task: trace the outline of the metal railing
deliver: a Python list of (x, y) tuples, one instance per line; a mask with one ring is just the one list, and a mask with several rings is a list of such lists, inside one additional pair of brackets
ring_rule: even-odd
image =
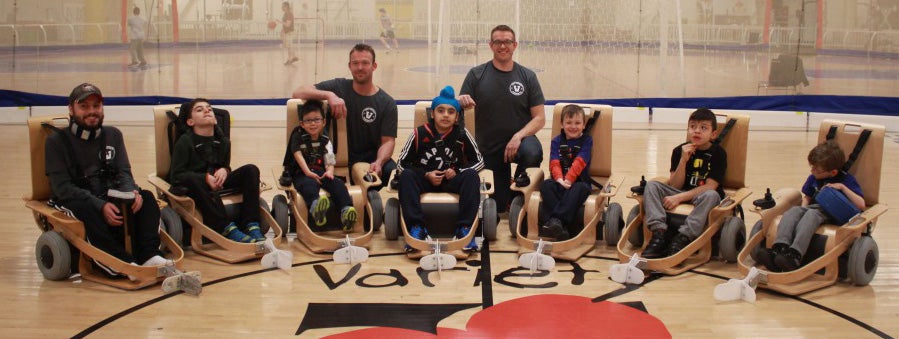
[[(56, 46), (122, 43), (122, 26), (118, 23), (79, 23), (75, 24), (0, 24), (0, 47), (21, 46)], [(599, 21), (594, 23), (522, 23), (520, 30), (523, 40), (543, 44), (568, 44), (586, 42), (635, 42), (658, 43), (659, 25), (650, 24), (630, 27), (621, 27), (605, 22)], [(183, 42), (238, 41), (247, 40), (279, 40), (279, 30), (268, 29), (266, 21), (233, 20), (229, 21), (181, 21), (179, 28), (179, 40)], [(833, 30), (824, 31), (821, 48), (864, 52), (899, 53), (899, 31)], [(682, 25), (684, 43), (705, 46), (730, 46), (763, 43), (764, 28), (759, 26), (713, 25)], [(310, 24), (309, 31), (300, 39), (343, 40), (368, 40), (377, 39), (380, 33), (379, 21), (335, 22), (326, 23), (320, 18), (301, 18)], [(816, 27), (770, 27), (768, 45), (772, 47), (792, 46), (801, 43), (803, 47), (815, 47)], [(485, 40), (485, 35), (497, 22), (454, 21), (449, 26), (453, 42), (469, 42)], [(422, 41), (427, 40), (428, 24), (436, 36), (437, 22), (406, 21), (396, 23), (398, 38)], [(170, 42), (174, 41), (172, 22), (153, 22), (146, 41)], [(673, 26), (668, 29), (668, 41), (677, 41), (679, 31)]]

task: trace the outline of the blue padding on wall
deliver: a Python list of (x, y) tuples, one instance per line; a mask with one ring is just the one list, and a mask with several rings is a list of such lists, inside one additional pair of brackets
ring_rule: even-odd
[[(547, 106), (560, 102), (569, 102), (611, 105), (621, 107), (693, 108), (704, 107), (716, 109), (775, 111), (791, 111), (857, 114), (889, 116), (899, 116), (899, 97), (838, 96), (834, 95), (785, 95), (781, 96), (749, 96), (727, 97), (681, 98), (598, 99), (592, 100), (556, 100), (546, 101)], [(68, 106), (68, 97), (29, 93), (10, 90), (0, 90), (0, 107), (55, 106)], [(193, 98), (188, 98), (161, 96), (141, 96), (137, 97), (104, 97), (104, 104), (114, 106), (125, 106), (175, 104), (185, 103)], [(211, 99), (211, 105), (258, 105), (275, 106), (285, 104), (287, 98), (268, 99)], [(413, 105), (419, 100), (398, 100), (397, 105)]]

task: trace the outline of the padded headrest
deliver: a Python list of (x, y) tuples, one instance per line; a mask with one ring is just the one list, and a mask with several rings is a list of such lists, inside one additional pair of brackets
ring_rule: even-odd
[(884, 126), (864, 123), (830, 120), (823, 120), (819, 128), (818, 140), (819, 144), (825, 141), (829, 130), (833, 126), (837, 128), (834, 140), (844, 152), (848, 159), (855, 147), (863, 130), (871, 130), (870, 135), (853, 166), (848, 172), (856, 177), (862, 189), (866, 205), (871, 206), (879, 203), (879, 197), (885, 130)]

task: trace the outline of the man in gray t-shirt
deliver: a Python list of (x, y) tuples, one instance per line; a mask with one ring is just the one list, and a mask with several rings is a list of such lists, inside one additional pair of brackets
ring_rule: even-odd
[(485, 167), (493, 171), (495, 184), (495, 199), (500, 212), (507, 210), (511, 197), (511, 162), (518, 163), (515, 176), (522, 175), (525, 168), (539, 167), (542, 161), (542, 147), (535, 135), (545, 125), (544, 97), (540, 85), (534, 72), (514, 62), (511, 57), (518, 45), (514, 31), (506, 25), (500, 25), (491, 30), (491, 39), (489, 43), (494, 55), (492, 60), (472, 68), (468, 73), (461, 87), (459, 101), (464, 108), (476, 107), (476, 122), (475, 133), (476, 141), (484, 157)]
[(323, 100), (327, 100), (333, 117), (347, 119), (348, 148), (349, 164), (351, 168), (356, 162), (366, 162), (370, 164), (369, 171), (377, 173), (385, 182), (396, 167), (396, 163), (391, 159), (397, 134), (397, 108), (395, 100), (382, 89), (373, 83), (373, 73), (377, 67), (374, 50), (367, 44), (357, 44), (351, 51), (348, 65), (354, 79), (337, 78), (312, 85), (305, 85), (298, 88), (293, 92), (293, 98)]

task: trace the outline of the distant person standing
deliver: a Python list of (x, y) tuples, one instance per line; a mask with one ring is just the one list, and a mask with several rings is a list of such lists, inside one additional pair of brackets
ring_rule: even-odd
[(143, 44), (146, 34), (147, 21), (140, 16), (140, 8), (134, 6), (133, 11), (133, 16), (127, 19), (127, 24), (129, 33), (130, 43), (129, 49), (132, 61), (128, 66), (134, 66), (136, 65), (141, 67), (146, 66), (147, 62), (144, 56), (143, 48)]
[(296, 54), (296, 52), (293, 46), (293, 38), (295, 19), (289, 2), (285, 1), (282, 4), (282, 9), (283, 13), (281, 21), (282, 26), (281, 37), (283, 46), (287, 51), (287, 59), (283, 65), (289, 65), (294, 63), (299, 60)]
[(390, 45), (388, 44), (387, 39), (391, 39), (393, 43), (393, 49), (399, 52), (398, 42), (396, 38), (392, 20), (384, 8), (379, 8), (380, 16), (380, 21), (381, 29), (380, 40), (387, 50), (386, 53), (390, 53), (391, 49)]

